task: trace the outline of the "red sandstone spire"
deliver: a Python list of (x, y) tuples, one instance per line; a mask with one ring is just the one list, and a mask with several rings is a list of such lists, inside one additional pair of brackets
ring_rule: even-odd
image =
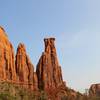
[(0, 79), (1, 79), (16, 80), (16, 73), (15, 69), (14, 56), (14, 52), (12, 44), (10, 43), (6, 34), (3, 28), (1, 26), (0, 28)]
[(42, 55), (38, 63), (36, 73), (37, 71), (38, 80), (39, 84), (39, 88), (46, 89), (55, 88), (63, 84), (63, 82), (61, 68), (59, 65), (56, 52), (55, 43), (54, 45), (55, 38), (47, 38), (45, 39), (44, 40), (45, 46), (45, 50)]
[[(21, 82), (24, 84), (22, 85), (27, 84), (29, 85), (25, 86), (26, 87), (32, 88), (37, 88), (37, 84), (36, 86), (37, 82), (37, 77), (38, 76), (34, 75), (35, 74), (34, 71), (34, 67), (31, 62), (27, 54), (26, 55), (26, 50), (24, 44), (21, 44), (21, 42), (18, 46), (17, 50), (16, 59), (15, 64), (16, 62), (16, 72), (20, 83)], [(35, 76), (35, 78), (33, 77)], [(35, 83), (35, 87), (34, 86)]]

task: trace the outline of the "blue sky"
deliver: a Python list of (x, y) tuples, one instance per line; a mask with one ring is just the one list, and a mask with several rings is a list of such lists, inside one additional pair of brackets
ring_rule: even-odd
[(100, 0), (0, 0), (0, 25), (4, 27), (9, 37), (9, 38), (13, 45), (16, 53), (17, 44), (18, 46), (19, 42), (23, 42), (26, 46), (28, 54), (29, 54), (33, 64), (36, 65), (43, 51), (44, 46), (43, 42), (43, 38), (45, 37), (49, 37), (51, 36), (56, 38), (56, 44), (60, 65), (62, 66), (63, 74), (64, 79), (69, 87), (73, 88), (79, 91), (84, 91), (85, 88), (89, 88), (90, 84), (95, 83), (100, 83), (100, 77), (99, 79), (100, 73), (100, 21)]

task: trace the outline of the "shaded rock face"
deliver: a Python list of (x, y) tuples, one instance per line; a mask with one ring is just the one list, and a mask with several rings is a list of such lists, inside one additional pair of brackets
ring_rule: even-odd
[(55, 43), (54, 45), (55, 38), (46, 38), (48, 39), (44, 39), (45, 46), (45, 50), (42, 55), (37, 65), (36, 74), (37, 72), (38, 80), (38, 85), (40, 89), (45, 89), (43, 90), (48, 89), (55, 88), (63, 84), (63, 82), (61, 68), (59, 65), (56, 52)]
[(31, 88), (37, 88), (37, 83), (38, 85), (37, 79), (37, 75), (35, 75), (34, 71), (34, 67), (31, 62), (27, 54), (26, 55), (26, 50), (24, 44), (19, 43), (21, 44), (18, 45), (17, 51), (15, 64), (16, 66), (16, 71), (18, 78), (19, 82), (20, 82), (24, 83), (22, 84), (26, 86), (25, 87), (27, 86), (25, 84), (29, 84), (27, 85), (29, 88), (33, 89)]
[(100, 84), (95, 84), (91, 85), (91, 86), (89, 90), (89, 95), (92, 96), (100, 96)]
[(0, 79), (5, 80), (16, 80), (16, 73), (15, 69), (14, 56), (14, 51), (12, 45), (9, 41), (7, 36), (3, 28), (1, 26), (0, 29)]

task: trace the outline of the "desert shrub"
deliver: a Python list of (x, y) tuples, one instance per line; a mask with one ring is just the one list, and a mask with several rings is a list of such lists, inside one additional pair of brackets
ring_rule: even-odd
[(7, 93), (0, 93), (0, 100), (16, 100), (16, 97), (13, 96)]
[(63, 100), (67, 100), (69, 98), (66, 96), (64, 96), (60, 99)]
[(89, 97), (89, 100), (100, 100), (100, 96), (92, 96), (94, 97)]
[(41, 96), (40, 94), (39, 100), (47, 100), (47, 94), (43, 91), (41, 91)]

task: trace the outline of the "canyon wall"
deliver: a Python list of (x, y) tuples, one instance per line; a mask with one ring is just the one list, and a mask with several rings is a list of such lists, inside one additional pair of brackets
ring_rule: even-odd
[(66, 83), (63, 80), (61, 67), (59, 64), (56, 50), (55, 43), (55, 38), (46, 38), (44, 39), (44, 43), (45, 47), (43, 52), (40, 58), (36, 67), (36, 72), (34, 69), (34, 65), (32, 64), (30, 59), (28, 55), (24, 44), (22, 43), (19, 44), (17, 50), (16, 55), (14, 55), (14, 50), (12, 45), (8, 38), (8, 37), (5, 31), (1, 26), (0, 29), (0, 82), (4, 81), (9, 82), (22, 87), (23, 88), (27, 89), (33, 91), (31, 92), (35, 91), (34, 93), (41, 95), (41, 91), (42, 91), (46, 92), (48, 100), (63, 100), (60, 98), (64, 98), (64, 100), (66, 96), (67, 100), (81, 100), (76, 98), (82, 97), (82, 95), (73, 90), (66, 87)]

